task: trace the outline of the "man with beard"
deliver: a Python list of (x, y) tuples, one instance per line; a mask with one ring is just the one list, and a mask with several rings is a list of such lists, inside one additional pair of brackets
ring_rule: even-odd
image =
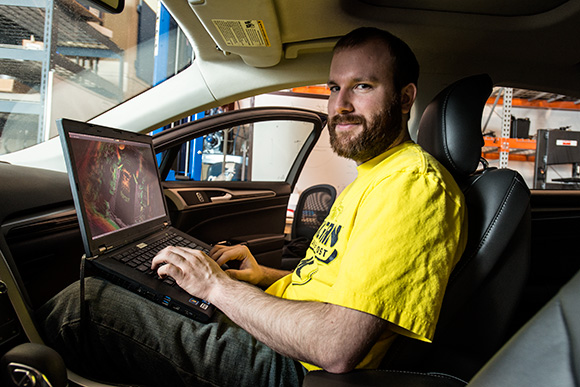
[[(336, 200), (327, 218), (315, 236), (305, 257), (293, 273), (260, 266), (246, 246), (215, 246), (208, 256), (199, 251), (178, 247), (166, 248), (154, 259), (152, 266), (160, 276), (172, 276), (187, 293), (212, 302), (220, 311), (209, 324), (200, 324), (152, 304), (145, 305), (132, 294), (98, 279), (87, 279), (88, 336), (80, 335), (76, 292), (47, 305), (46, 329), (55, 336), (47, 335), (73, 368), (105, 378), (120, 374), (133, 383), (173, 385), (299, 385), (306, 371), (321, 368), (334, 373), (346, 372), (356, 368), (376, 368), (395, 337), (400, 334), (426, 341), (432, 340), (447, 280), (465, 245), (465, 206), (462, 194), (447, 171), (410, 139), (407, 123), (417, 90), (418, 65), (413, 53), (403, 41), (386, 32), (371, 28), (363, 28), (351, 32), (336, 44), (328, 83), (331, 93), (328, 103), (330, 136), (333, 149), (340, 155), (354, 160), (358, 165), (358, 177)], [(219, 266), (232, 260), (241, 261), (239, 270), (222, 271)], [(90, 361), (75, 361), (84, 355), (80, 348), (90, 348)]]

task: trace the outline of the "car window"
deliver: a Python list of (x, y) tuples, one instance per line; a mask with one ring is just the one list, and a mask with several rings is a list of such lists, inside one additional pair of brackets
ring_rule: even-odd
[(285, 120), (271, 120), (240, 125), (216, 131), (197, 138), (182, 145), (166, 180), (225, 181), (286, 181), (292, 167), (299, 154), (314, 130), (314, 125), (308, 122)]
[(57, 134), (55, 120), (62, 117), (86, 121), (176, 74), (192, 63), (192, 48), (171, 16), (158, 0), (127, 1), (125, 13), (119, 14), (108, 14), (69, 0), (36, 0), (0, 2), (0, 155), (17, 151), (49, 139)]
[(482, 154), (492, 166), (505, 167), (517, 170), (524, 178), (531, 189), (580, 189), (580, 99), (563, 95), (541, 91), (502, 87), (496, 87), (486, 104), (483, 115), (482, 125), (485, 143)]

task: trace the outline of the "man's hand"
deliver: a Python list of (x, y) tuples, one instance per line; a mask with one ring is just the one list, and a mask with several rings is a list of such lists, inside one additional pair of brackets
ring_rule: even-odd
[(210, 301), (211, 299), (211, 292), (221, 282), (229, 280), (229, 278), (214, 260), (204, 253), (198, 250), (182, 247), (171, 246), (164, 249), (152, 260), (152, 270), (157, 270), (158, 275), (163, 278), (169, 276), (175, 279), (176, 283), (188, 293), (197, 297)]
[(228, 246), (216, 245), (210, 252), (210, 256), (217, 261), (218, 265), (222, 265), (235, 260), (241, 262), (238, 270), (226, 270), (226, 273), (232, 278), (246, 282), (265, 288), (269, 286), (279, 279), (291, 273), (291, 272), (272, 268), (260, 265), (250, 251), (247, 246), (243, 245)]
[(235, 270), (231, 269), (225, 271), (232, 278), (250, 283), (256, 285), (262, 282), (264, 275), (262, 268), (245, 245), (225, 246), (221, 245), (217, 245), (212, 248), (209, 254), (211, 258), (215, 260), (219, 266), (226, 264), (232, 261), (240, 261), (239, 269)]
[[(268, 286), (290, 272), (260, 266), (247, 247), (243, 245), (229, 246), (216, 245), (210, 252), (210, 256), (198, 250), (182, 247), (168, 247), (162, 250), (152, 261), (152, 270), (156, 270), (160, 277), (170, 276), (175, 279), (178, 285), (191, 295), (202, 298), (211, 302), (211, 292), (230, 278), (243, 281), (263, 287)], [(224, 272), (220, 266), (232, 261), (240, 261), (240, 267), (236, 270), (230, 269)]]

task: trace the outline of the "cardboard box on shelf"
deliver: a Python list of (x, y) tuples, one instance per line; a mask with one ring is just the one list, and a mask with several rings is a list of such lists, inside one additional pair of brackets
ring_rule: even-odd
[(0, 77), (0, 92), (17, 93), (26, 93), (30, 91), (30, 87), (23, 84), (12, 78), (6, 78)]

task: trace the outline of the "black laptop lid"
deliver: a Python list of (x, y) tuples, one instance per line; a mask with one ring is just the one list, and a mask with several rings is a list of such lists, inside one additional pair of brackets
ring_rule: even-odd
[(167, 227), (170, 222), (160, 182), (151, 136), (65, 119), (57, 121), (75, 204), (87, 255), (94, 256), (107, 250), (128, 244)]

